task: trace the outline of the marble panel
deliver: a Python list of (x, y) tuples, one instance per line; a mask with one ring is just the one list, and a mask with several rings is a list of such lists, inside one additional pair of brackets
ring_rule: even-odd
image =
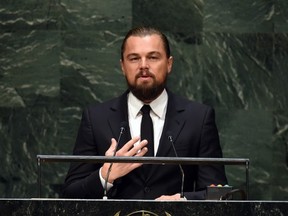
[[(37, 193), (35, 186), (37, 182), (36, 163), (35, 156), (40, 153), (60, 153), (57, 149), (57, 142), (54, 142), (57, 138), (58, 125), (57, 120), (58, 117), (57, 112), (59, 105), (58, 100), (38, 96), (38, 103), (41, 105), (30, 108), (0, 108), (0, 117), (1, 131), (0, 136), (1, 143), (0, 147), (1, 169), (0, 180), (1, 196), (6, 197), (34, 197)], [(52, 178), (57, 177), (51, 168), (46, 170), (49, 170)], [(45, 104), (44, 107), (41, 103)]]
[[(14, 105), (25, 107), (34, 106), (39, 95), (50, 97), (56, 97), (59, 93), (59, 46), (59, 31), (49, 31), (41, 30), (39, 31), (24, 31), (10, 32), (6, 31), (1, 33), (0, 45), (2, 48), (0, 52), (1, 54), (0, 60), (1, 64), (0, 81), (1, 87), (1, 91), (9, 93), (12, 97), (4, 99), (5, 103), (0, 102), (0, 106), (6, 106), (9, 104), (13, 106), (13, 101), (19, 101)], [(4, 96), (6, 94), (0, 94)]]
[(131, 0), (122, 0), (114, 1), (110, 0), (106, 1), (98, 0), (86, 0), (78, 1), (62, 0), (61, 3), (62, 8), (61, 17), (61, 30), (73, 30), (80, 31), (84, 30), (107, 31), (111, 30), (114, 31), (128, 31), (131, 25), (132, 15), (131, 17), (132, 7)]
[(205, 97), (202, 102), (222, 107), (246, 109), (273, 109), (274, 105), (274, 95), (278, 92), (274, 92), (275, 87), (271, 81), (275, 79), (278, 80), (279, 76), (274, 76), (273, 65), (273, 49), (274, 45), (273, 34), (246, 34), (206, 33), (203, 38), (202, 61), (200, 64), (204, 66), (205, 80), (203, 82), (203, 89)]
[(273, 158), (273, 164), (272, 162), (274, 176), (272, 176), (271, 182), (272, 192), (272, 200), (280, 200), (278, 199), (288, 200), (288, 188), (287, 184), (288, 180), (288, 127), (288, 114), (287, 109), (275, 112), (273, 116), (273, 122), (274, 126), (273, 135), (273, 148), (272, 152)]
[(273, 79), (271, 76), (270, 82), (274, 92), (273, 94), (274, 100), (274, 110), (287, 110), (288, 104), (288, 94), (287, 92), (288, 74), (287, 70), (288, 66), (288, 33), (278, 33), (274, 35), (273, 60), (273, 75), (272, 73)]
[[(202, 34), (188, 34), (184, 37), (177, 35), (176, 36), (172, 33), (167, 33), (169, 40), (171, 44), (171, 53), (174, 59), (173, 68), (168, 80), (168, 87), (173, 91), (192, 100), (202, 101), (202, 95), (203, 69), (203, 65), (200, 64), (202, 57), (201, 50), (202, 38)], [(187, 37), (189, 39), (187, 42)]]
[(21, 30), (45, 30), (47, 29), (56, 30), (60, 28), (59, 21), (60, 14), (62, 13), (62, 5), (60, 1), (40, 1), (36, 0), (16, 1), (3, 0), (0, 4), (1, 11), (0, 20), (0, 24), (2, 31), (3, 29), (14, 32)]
[[(224, 156), (230, 158), (249, 158), (250, 160), (249, 183), (250, 181), (249, 199), (256, 199), (261, 196), (264, 199), (271, 199), (272, 189), (270, 183), (272, 182), (273, 176), (278, 174), (273, 168), (273, 117), (272, 112), (269, 112), (261, 110), (247, 110), (225, 109), (217, 108), (217, 121), (219, 128), (220, 138)], [(229, 184), (236, 188), (243, 188), (245, 185), (245, 166), (226, 166), (226, 170), (228, 178)], [(285, 161), (281, 161), (282, 165)]]
[(208, 32), (233, 32), (237, 33), (246, 32), (251, 32), (255, 33), (264, 32), (272, 32), (274, 29), (274, 25), (273, 20), (275, 13), (275, 0), (265, 0), (267, 1), (259, 0), (243, 0), (239, 1), (219, 0), (204, 0), (204, 16), (203, 20), (204, 26), (203, 31)]
[(276, 32), (287, 33), (288, 31), (288, 2), (285, 0), (279, 0), (275, 1), (275, 9), (274, 26), (274, 31)]
[(168, 1), (162, 0), (132, 0), (133, 8), (133, 26), (145, 25), (149, 25), (157, 27), (164, 31), (168, 31), (183, 36), (193, 32), (198, 32), (202, 31), (203, 27), (203, 8), (204, 2), (200, 0), (192, 0), (194, 1), (186, 0), (180, 0), (182, 1), (172, 0)]

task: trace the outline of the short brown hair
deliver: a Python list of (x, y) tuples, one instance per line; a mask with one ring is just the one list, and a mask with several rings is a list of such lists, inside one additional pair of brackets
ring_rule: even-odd
[(127, 39), (132, 36), (141, 36), (139, 37), (156, 34), (159, 35), (162, 40), (166, 54), (167, 58), (171, 57), (170, 56), (170, 47), (169, 42), (166, 36), (159, 29), (152, 27), (140, 26), (142, 27), (137, 27), (130, 30), (126, 35), (122, 43), (121, 50), (121, 58), (123, 61), (123, 56), (125, 49)]

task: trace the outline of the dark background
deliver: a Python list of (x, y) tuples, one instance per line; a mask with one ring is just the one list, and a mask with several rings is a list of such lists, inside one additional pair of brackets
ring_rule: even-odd
[[(281, 200), (288, 200), (288, 93), (287, 89), (288, 77), (288, 0), (116, 0), (83, 0), (79, 1), (65, 0), (1, 0), (0, 7), (0, 180), (0, 197), (37, 197), (37, 173), (36, 154), (71, 154), (83, 108), (90, 103), (98, 103), (119, 95), (125, 90), (126, 85), (119, 66), (120, 46), (125, 33), (132, 27), (142, 24), (148, 24), (156, 26), (163, 30), (169, 38), (175, 63), (169, 82), (169, 88), (179, 94), (215, 107), (216, 115), (224, 157), (250, 158), (250, 199)], [(43, 180), (42, 192), (44, 197), (58, 197), (59, 189), (64, 179), (69, 164), (43, 164)], [(228, 166), (227, 173), (230, 184), (236, 187), (243, 187), (245, 182), (245, 167)]]

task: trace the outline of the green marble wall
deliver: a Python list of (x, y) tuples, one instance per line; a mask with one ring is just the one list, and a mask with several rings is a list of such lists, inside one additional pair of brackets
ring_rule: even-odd
[[(215, 107), (222, 146), (225, 157), (239, 157), (250, 158), (250, 199), (288, 200), (288, 95), (287, 91), (288, 75), (288, 2), (284, 0), (146, 0), (83, 0), (79, 1), (65, 0), (24, 0), (2, 0), (0, 4), (0, 171), (0, 197), (37, 197), (37, 179), (36, 154), (71, 154), (83, 107), (90, 103), (103, 101), (118, 95), (126, 88), (119, 66), (120, 45), (124, 35), (131, 27), (141, 24), (152, 24), (162, 29), (168, 36), (171, 42), (173, 54), (176, 62), (168, 86), (176, 92), (191, 99), (204, 102)], [(65, 176), (68, 164), (44, 164), (43, 169), (43, 192), (45, 197), (57, 197), (60, 185)], [(241, 188), (244, 184), (245, 174), (243, 167), (228, 166), (226, 171), (231, 184)]]

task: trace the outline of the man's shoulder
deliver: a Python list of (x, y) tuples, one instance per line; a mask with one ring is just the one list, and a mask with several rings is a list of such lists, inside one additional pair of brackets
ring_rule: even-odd
[(110, 104), (114, 104), (118, 99), (119, 101), (119, 97), (110, 99), (100, 102), (96, 102), (88, 104), (87, 107), (95, 108), (104, 107), (108, 106), (108, 107), (112, 105)]
[(128, 95), (125, 93), (121, 95), (120, 96), (109, 99), (102, 102), (93, 103), (89, 104), (86, 108), (89, 110), (93, 110), (95, 111), (99, 110), (112, 109), (117, 108), (122, 105), (125, 101), (125, 97)]

